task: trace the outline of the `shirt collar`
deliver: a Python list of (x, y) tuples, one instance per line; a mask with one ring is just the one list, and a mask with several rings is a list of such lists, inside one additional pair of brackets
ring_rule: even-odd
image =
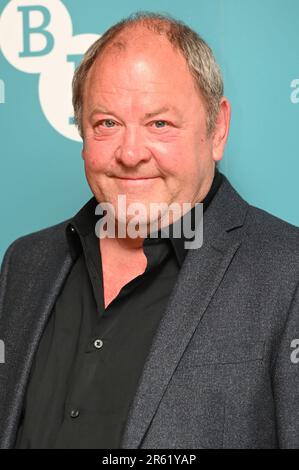
[[(192, 239), (186, 238), (182, 230), (182, 237), (175, 237), (171, 236), (169, 237), (175, 252), (178, 262), (181, 267), (183, 263), (188, 250), (185, 246), (185, 241), (192, 241)], [(203, 213), (206, 211), (209, 205), (219, 188), (221, 184), (223, 179), (222, 175), (216, 167), (215, 169), (214, 178), (211, 186), (205, 198), (201, 201), (199, 201), (203, 203)], [(195, 212), (196, 208), (194, 206), (190, 212), (192, 230), (194, 230), (196, 221), (195, 216)], [(182, 219), (188, 217), (187, 212)]]
[[(95, 231), (95, 226), (100, 217), (95, 214), (95, 209), (98, 203), (94, 195), (78, 212), (70, 221), (66, 228), (66, 233), (71, 253), (72, 258), (76, 259), (82, 250), (81, 237)], [(175, 253), (178, 262), (181, 268), (188, 250), (185, 247), (185, 240), (191, 241), (193, 239), (186, 238), (182, 230), (182, 235), (179, 237), (174, 237), (170, 225), (169, 235), (169, 239)], [(203, 211), (204, 213), (218, 190), (222, 182), (222, 175), (216, 167), (212, 184), (205, 198), (201, 201), (203, 204)], [(195, 221), (195, 206), (190, 210), (192, 229), (194, 229)], [(178, 222), (182, 223), (184, 217), (189, 217), (186, 213)], [(147, 237), (144, 242), (148, 244), (149, 237)], [(161, 233), (159, 230), (158, 235), (158, 239), (160, 237)]]

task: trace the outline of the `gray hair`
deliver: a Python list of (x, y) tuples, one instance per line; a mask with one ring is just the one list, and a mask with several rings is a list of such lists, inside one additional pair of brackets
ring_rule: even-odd
[[(88, 72), (97, 58), (104, 50), (107, 46), (112, 45), (117, 36), (123, 31), (136, 26), (141, 25), (147, 28), (154, 33), (165, 36), (173, 46), (181, 52), (185, 59), (206, 106), (207, 116), (206, 128), (208, 136), (212, 133), (215, 127), (220, 101), (223, 95), (224, 88), (220, 68), (216, 62), (211, 49), (203, 39), (193, 30), (181, 21), (175, 19), (169, 15), (147, 12), (137, 12), (122, 20), (111, 27), (97, 40), (92, 44), (85, 54), (81, 63), (75, 72), (73, 79), (73, 102), (75, 121), (81, 136), (83, 136), (82, 127), (82, 115), (84, 86)], [(115, 45), (122, 48), (122, 43), (118, 41)]]

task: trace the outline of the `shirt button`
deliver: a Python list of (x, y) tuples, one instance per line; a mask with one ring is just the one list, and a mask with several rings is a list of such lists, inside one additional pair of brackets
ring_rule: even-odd
[(70, 230), (73, 234), (75, 231), (75, 229), (73, 225), (70, 226)]
[(73, 409), (72, 411), (71, 409), (70, 416), (73, 418), (77, 418), (80, 414), (79, 410), (77, 409)]
[(96, 349), (100, 349), (103, 345), (103, 341), (100, 339), (96, 339), (94, 342), (94, 346)]

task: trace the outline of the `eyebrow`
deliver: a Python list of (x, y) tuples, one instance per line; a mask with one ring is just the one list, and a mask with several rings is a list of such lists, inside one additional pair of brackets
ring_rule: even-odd
[(113, 114), (113, 113), (109, 111), (109, 110), (102, 106), (98, 106), (94, 108), (92, 112), (91, 112), (89, 117), (92, 118), (95, 114), (100, 113), (109, 114)]
[[(174, 106), (168, 107), (170, 106), (165, 106), (153, 111), (145, 114), (145, 118), (150, 118), (159, 114), (173, 110), (177, 114), (179, 114), (179, 110)], [(90, 114), (90, 118), (92, 118), (95, 114), (99, 113), (115, 115), (115, 113), (102, 106), (97, 106)]]
[(178, 109), (176, 107), (172, 106), (172, 107), (165, 106), (163, 107), (158, 109), (152, 112), (144, 114), (146, 118), (150, 118), (156, 115), (173, 110), (174, 111), (178, 114)]

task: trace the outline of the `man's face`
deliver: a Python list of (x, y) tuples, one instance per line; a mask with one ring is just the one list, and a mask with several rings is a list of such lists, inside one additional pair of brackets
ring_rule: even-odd
[(116, 209), (118, 195), (125, 195), (127, 203), (142, 202), (148, 209), (150, 203), (154, 202), (171, 204), (188, 202), (192, 204), (203, 199), (207, 192), (212, 181), (214, 169), (213, 138), (206, 135), (206, 112), (203, 100), (195, 86), (194, 80), (182, 55), (173, 49), (166, 39), (142, 29), (142, 34), (136, 36), (136, 40), (129, 42), (125, 49), (116, 49), (106, 50), (103, 55), (96, 60), (89, 72), (85, 85), (83, 111), (83, 122), (84, 144), (82, 155), (84, 159), (87, 180), (98, 202), (110, 202)]

